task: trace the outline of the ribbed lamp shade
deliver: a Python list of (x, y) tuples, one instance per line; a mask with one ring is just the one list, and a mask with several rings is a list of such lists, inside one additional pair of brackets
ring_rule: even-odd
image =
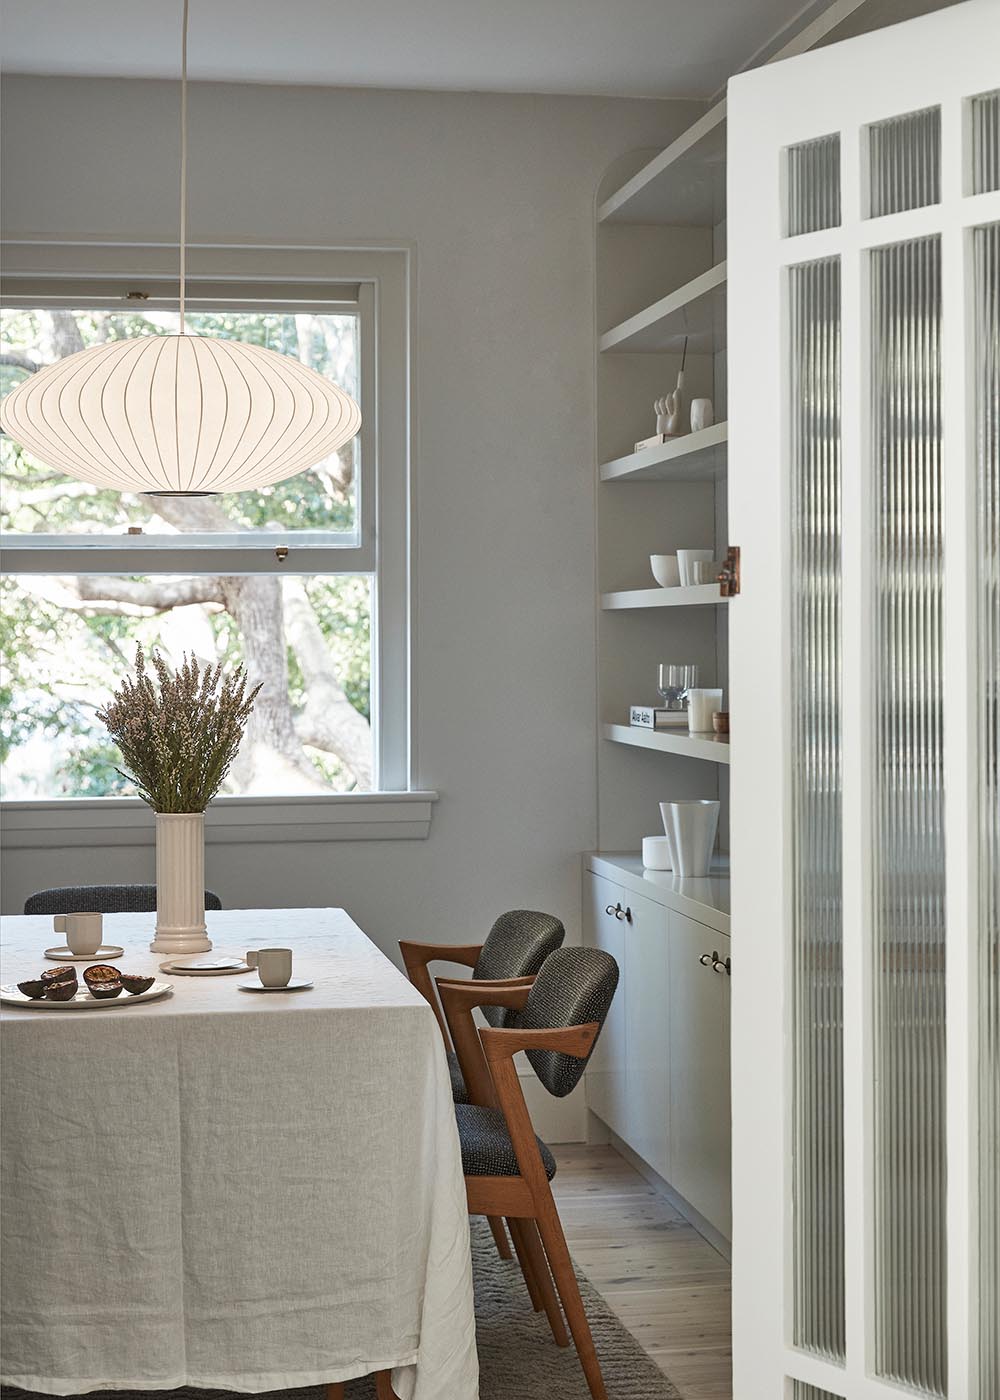
[(357, 433), (362, 418), (356, 401), (329, 380), (289, 356), (242, 342), (182, 334), (114, 341), (78, 352), (31, 375), (0, 402), (0, 423), (6, 433), (45, 464), (96, 486), (131, 492), (200, 493), (234, 492), (261, 487), (290, 477), (327, 458)]

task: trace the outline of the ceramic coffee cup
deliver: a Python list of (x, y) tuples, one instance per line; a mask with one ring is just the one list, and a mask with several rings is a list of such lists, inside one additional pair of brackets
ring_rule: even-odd
[(80, 957), (87, 957), (95, 954), (102, 944), (103, 932), (103, 921), (101, 913), (85, 912), (77, 912), (53, 917), (53, 926), (55, 931), (65, 934), (67, 946), (74, 955)]
[(723, 692), (721, 688), (700, 688), (688, 690), (688, 710), (689, 732), (694, 733), (709, 733), (713, 731), (713, 714), (722, 709)]
[(247, 952), (244, 958), (249, 968), (257, 970), (262, 984), (267, 987), (282, 987), (287, 985), (291, 978), (292, 970), (292, 950), (287, 948), (267, 948)]
[(714, 552), (710, 549), (679, 549), (677, 553), (681, 586), (690, 586), (694, 584), (692, 569), (694, 563), (700, 561), (712, 561)]

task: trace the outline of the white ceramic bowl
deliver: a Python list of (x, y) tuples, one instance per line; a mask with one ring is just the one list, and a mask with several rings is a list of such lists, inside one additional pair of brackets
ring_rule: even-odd
[(651, 570), (656, 581), (661, 587), (674, 587), (679, 586), (680, 580), (678, 559), (677, 555), (654, 554), (649, 556)]
[(655, 870), (672, 870), (673, 862), (669, 836), (655, 835), (642, 838), (642, 859), (644, 868)]

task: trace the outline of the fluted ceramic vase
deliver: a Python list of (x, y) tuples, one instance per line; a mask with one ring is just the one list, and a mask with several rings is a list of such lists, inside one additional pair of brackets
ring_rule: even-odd
[(150, 946), (152, 951), (167, 954), (183, 954), (209, 950), (213, 946), (207, 935), (204, 898), (204, 812), (178, 814), (156, 813), (156, 864), (157, 910), (155, 937)]

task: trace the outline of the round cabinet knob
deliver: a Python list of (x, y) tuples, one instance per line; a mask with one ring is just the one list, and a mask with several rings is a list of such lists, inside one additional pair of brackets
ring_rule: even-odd
[(618, 917), (620, 909), (620, 905), (613, 906), (609, 904), (605, 911), (607, 915), (611, 916)]
[(622, 909), (619, 904), (615, 912), (615, 917), (620, 921), (625, 921), (631, 923), (632, 919), (631, 909), (629, 908)]
[(712, 955), (708, 953), (704, 953), (697, 959), (702, 966), (708, 966), (712, 961)]

